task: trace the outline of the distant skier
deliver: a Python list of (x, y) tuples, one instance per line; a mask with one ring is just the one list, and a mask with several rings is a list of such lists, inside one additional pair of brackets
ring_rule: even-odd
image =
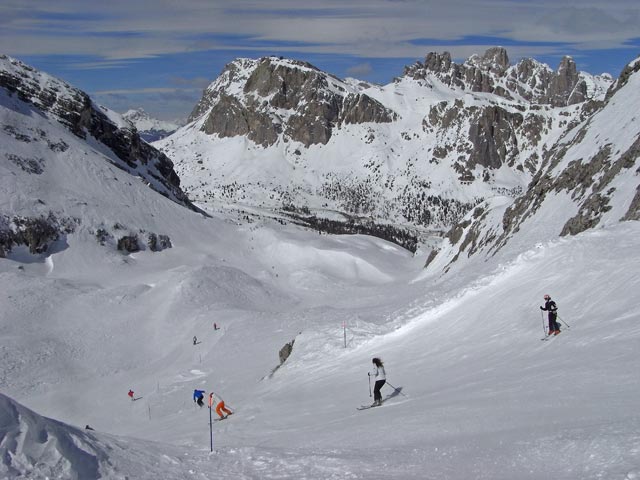
[(548, 335), (557, 335), (561, 333), (560, 329), (560, 325), (556, 322), (557, 316), (557, 311), (558, 309), (556, 304), (547, 293), (544, 296), (545, 303), (544, 307), (540, 305), (540, 309), (544, 311), (548, 311), (548, 320), (549, 328)]
[(214, 404), (215, 406), (215, 410), (221, 419), (223, 419), (232, 414), (233, 412), (226, 407), (223, 399), (217, 394), (211, 391), (209, 402), (213, 409)]
[(376, 357), (371, 360), (374, 366), (374, 370), (369, 375), (374, 377), (375, 382), (374, 389), (374, 401), (372, 407), (382, 405), (382, 400), (381, 389), (386, 382), (386, 375), (383, 363), (379, 358)]
[(193, 338), (193, 345), (196, 345), (197, 343), (197, 338), (195, 335)]
[(213, 324), (214, 330), (218, 330), (219, 328), (218, 329), (217, 323), (213, 322), (215, 323)]
[(134, 398), (134, 394), (133, 390), (130, 389), (128, 393), (128, 395), (131, 399), (133, 402)]
[(193, 393), (193, 399), (200, 407), (204, 406), (203, 400), (204, 398), (205, 391), (195, 389)]
[(86, 430), (94, 430), (91, 426), (87, 424), (85, 427)]

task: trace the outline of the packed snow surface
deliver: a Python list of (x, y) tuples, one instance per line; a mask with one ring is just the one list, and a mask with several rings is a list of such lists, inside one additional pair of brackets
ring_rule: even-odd
[[(631, 479), (640, 474), (640, 416), (637, 409), (640, 329), (639, 272), (638, 222), (632, 222), (538, 245), (502, 263), (489, 261), (484, 267), (449, 279), (421, 276), (423, 260), (378, 239), (361, 236), (328, 236), (268, 222), (242, 225), (216, 218), (204, 220), (171, 249), (160, 253), (143, 252), (127, 256), (101, 248), (79, 235), (70, 237), (70, 248), (31, 264), (0, 258), (0, 283), (2, 290), (2, 391), (29, 409), (0, 396), (1, 474), (9, 478), (344, 478)], [(220, 393), (236, 414), (213, 425), (214, 452), (210, 454), (209, 411), (192, 403), (194, 388)], [(358, 412), (355, 407), (371, 403), (368, 372), (374, 355), (383, 357), (390, 385), (382, 389), (388, 399), (381, 407)], [(564, 332), (543, 342), (543, 315), (538, 308), (547, 292), (558, 302)], [(278, 349), (295, 338), (292, 355), (279, 369)], [(126, 394), (131, 387), (140, 399), (132, 402)]]

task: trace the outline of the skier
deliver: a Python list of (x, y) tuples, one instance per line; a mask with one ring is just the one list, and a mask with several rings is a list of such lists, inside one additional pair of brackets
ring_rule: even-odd
[(540, 305), (540, 309), (544, 311), (548, 311), (548, 316), (549, 328), (548, 335), (557, 335), (561, 333), (560, 329), (560, 325), (556, 322), (557, 316), (557, 305), (551, 298), (547, 293), (544, 296), (545, 303), (544, 307)]
[(91, 426), (87, 424), (85, 427), (86, 430), (94, 430)]
[(379, 358), (376, 357), (371, 360), (374, 366), (374, 371), (368, 374), (371, 376), (374, 376), (375, 383), (374, 388), (374, 401), (372, 407), (382, 405), (382, 400), (381, 389), (386, 382), (386, 375), (383, 363)]
[(211, 391), (210, 396), (210, 405), (216, 405), (215, 408), (216, 413), (219, 415), (220, 419), (223, 419), (230, 415), (234, 413), (228, 409), (225, 405), (224, 400), (217, 394)]
[(196, 345), (197, 343), (197, 338), (195, 335), (193, 338), (193, 345)]
[(133, 402), (134, 398), (134, 394), (133, 390), (130, 389), (128, 393), (128, 395), (131, 399)]
[(213, 328), (214, 326), (214, 331), (217, 330), (218, 330), (217, 322), (216, 324), (214, 321)]
[(204, 406), (203, 400), (204, 398), (205, 391), (201, 390), (194, 389), (193, 395), (193, 399), (200, 407)]

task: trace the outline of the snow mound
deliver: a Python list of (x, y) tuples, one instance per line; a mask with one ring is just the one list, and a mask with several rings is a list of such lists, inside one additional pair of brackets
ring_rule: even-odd
[(43, 417), (17, 403), (4, 395), (0, 394), (0, 474), (11, 477), (22, 476), (29, 478), (52, 478), (87, 479), (100, 478), (101, 464), (107, 462), (107, 453), (97, 445), (94, 436), (81, 430), (54, 420)]

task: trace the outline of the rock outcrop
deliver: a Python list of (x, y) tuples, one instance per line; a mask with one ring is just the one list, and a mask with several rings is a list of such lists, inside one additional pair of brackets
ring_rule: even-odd
[(208, 134), (216, 134), (221, 137), (246, 136), (255, 143), (266, 147), (272, 145), (279, 139), (298, 141), (307, 147), (314, 144), (327, 144), (334, 130), (343, 124), (388, 123), (396, 119), (396, 114), (372, 98), (359, 92), (352, 86), (319, 70), (308, 63), (271, 57), (267, 57), (254, 61), (243, 59), (228, 64), (219, 78), (208, 88), (190, 116), (189, 122), (204, 117), (201, 130)]
[[(530, 103), (557, 107), (577, 104), (592, 99), (601, 100), (611, 80), (609, 77), (596, 77), (577, 71), (575, 61), (569, 56), (563, 57), (556, 72), (546, 65), (531, 59), (524, 59), (511, 67), (506, 50), (500, 46), (489, 49), (482, 55), (474, 55), (462, 64), (453, 63), (450, 53), (429, 53), (424, 61), (405, 68), (405, 75), (414, 78), (427, 79), (431, 76), (450, 87), (476, 92), (491, 93), (509, 99), (523, 98)], [(598, 84), (598, 88), (588, 91), (587, 82)]]

